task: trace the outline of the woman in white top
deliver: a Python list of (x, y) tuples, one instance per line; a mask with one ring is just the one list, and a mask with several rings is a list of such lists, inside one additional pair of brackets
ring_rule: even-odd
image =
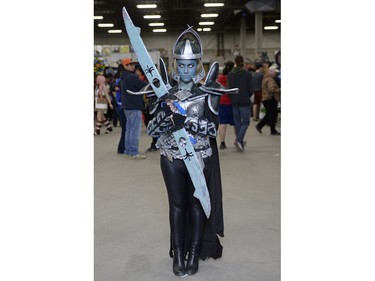
[(113, 109), (110, 98), (108, 92), (109, 90), (106, 84), (106, 80), (104, 76), (99, 74), (96, 78), (96, 85), (94, 93), (95, 97), (95, 103), (96, 121), (96, 125), (94, 133), (94, 135), (100, 135), (100, 130), (103, 123), (106, 127), (106, 132), (107, 134), (111, 132), (113, 130), (109, 120), (106, 120), (105, 114), (108, 108), (108, 105)]

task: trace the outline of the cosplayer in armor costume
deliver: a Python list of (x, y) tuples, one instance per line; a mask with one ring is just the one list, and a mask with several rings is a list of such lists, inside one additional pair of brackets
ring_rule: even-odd
[[(171, 234), (171, 244), (170, 255), (173, 259), (173, 271), (176, 276), (194, 275), (198, 270), (198, 258), (205, 260), (210, 257), (216, 259), (221, 257), (223, 249), (217, 235), (224, 237), (221, 179), (220, 169), (216, 139), (218, 124), (218, 111), (220, 95), (226, 90), (216, 82), (218, 71), (218, 63), (213, 63), (204, 84), (199, 84), (205, 75), (201, 59), (203, 54), (199, 35), (190, 27), (178, 37), (173, 48), (173, 66), (172, 77), (178, 83), (171, 87), (167, 98), (154, 104), (152, 111), (155, 117), (148, 123), (147, 130), (149, 135), (158, 138), (157, 145), (161, 152), (160, 164), (168, 195), (169, 205), (169, 215)], [(183, 127), (185, 128), (193, 144), (194, 149), (203, 171), (210, 196), (211, 206), (211, 214), (207, 220), (199, 200), (193, 196), (194, 186), (183, 159), (189, 156), (181, 154), (172, 132)], [(185, 266), (185, 256), (188, 260)], [(232, 92), (237, 92), (234, 88)]]

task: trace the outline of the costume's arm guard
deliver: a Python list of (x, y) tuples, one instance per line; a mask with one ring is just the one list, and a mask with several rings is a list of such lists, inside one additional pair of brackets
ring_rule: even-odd
[(214, 122), (210, 121), (206, 118), (188, 118), (185, 123), (185, 129), (195, 134), (197, 134), (203, 136), (207, 136), (215, 138), (217, 134), (216, 126)]
[(200, 90), (208, 94), (209, 94), (208, 104), (211, 111), (216, 115), (218, 115), (218, 112), (220, 100), (220, 96), (224, 95), (225, 94), (234, 94), (238, 93), (238, 88), (229, 89), (225, 89), (220, 83), (216, 82), (219, 71), (219, 66), (218, 62), (214, 62), (211, 66), (207, 75), (204, 83), (200, 88)]
[(218, 115), (218, 112), (220, 100), (220, 96), (226, 94), (237, 94), (239, 90), (238, 88), (226, 89), (220, 84), (216, 81), (218, 75), (219, 69), (219, 64), (215, 61), (211, 66), (204, 83), (199, 89), (210, 96), (208, 101), (210, 110), (216, 115)]
[(213, 114), (218, 115), (220, 100), (220, 96), (216, 95), (210, 95), (208, 99), (208, 104), (209, 108)]
[(160, 110), (152, 120), (148, 123), (147, 128), (148, 135), (152, 137), (158, 137), (163, 134), (167, 131), (172, 127), (171, 119), (171, 115), (168, 116), (163, 110)]

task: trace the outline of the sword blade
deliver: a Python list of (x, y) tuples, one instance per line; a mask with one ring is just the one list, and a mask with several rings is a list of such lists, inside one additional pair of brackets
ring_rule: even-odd
[(161, 77), (147, 50), (143, 41), (140, 35), (140, 28), (136, 27), (133, 23), (125, 7), (123, 7), (123, 17), (125, 25), (126, 30), (134, 51), (136, 54), (139, 62), (148, 80), (156, 94), (160, 99), (168, 94), (168, 90)]
[(189, 172), (190, 176), (195, 188), (194, 195), (200, 202), (207, 218), (209, 218), (211, 210), (210, 198), (204, 174), (201, 166), (197, 157), (193, 146), (187, 134), (185, 129), (181, 129), (172, 133), (178, 145), (180, 153), (183, 157), (184, 162)]

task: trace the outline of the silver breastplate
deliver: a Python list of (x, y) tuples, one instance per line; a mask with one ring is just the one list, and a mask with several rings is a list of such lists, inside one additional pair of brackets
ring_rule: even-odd
[(203, 117), (204, 113), (204, 111), (205, 97), (203, 96), (196, 99), (190, 100), (180, 101), (178, 102), (181, 106), (186, 112), (187, 119), (188, 118), (198, 118)]
[[(187, 120), (190, 118), (200, 118), (204, 116), (205, 96), (201, 96), (196, 98), (186, 99), (182, 101), (177, 99), (172, 101), (174, 102), (177, 101), (180, 106), (186, 111)], [(179, 151), (178, 146), (171, 132), (161, 136), (158, 141), (157, 146), (160, 147), (160, 151), (162, 155), (167, 156), (170, 161), (173, 159), (182, 159), (182, 156)], [(210, 146), (209, 137), (189, 133), (187, 134), (197, 142), (193, 144), (194, 149), (197, 153), (198, 157), (206, 158), (212, 155), (212, 150)]]

